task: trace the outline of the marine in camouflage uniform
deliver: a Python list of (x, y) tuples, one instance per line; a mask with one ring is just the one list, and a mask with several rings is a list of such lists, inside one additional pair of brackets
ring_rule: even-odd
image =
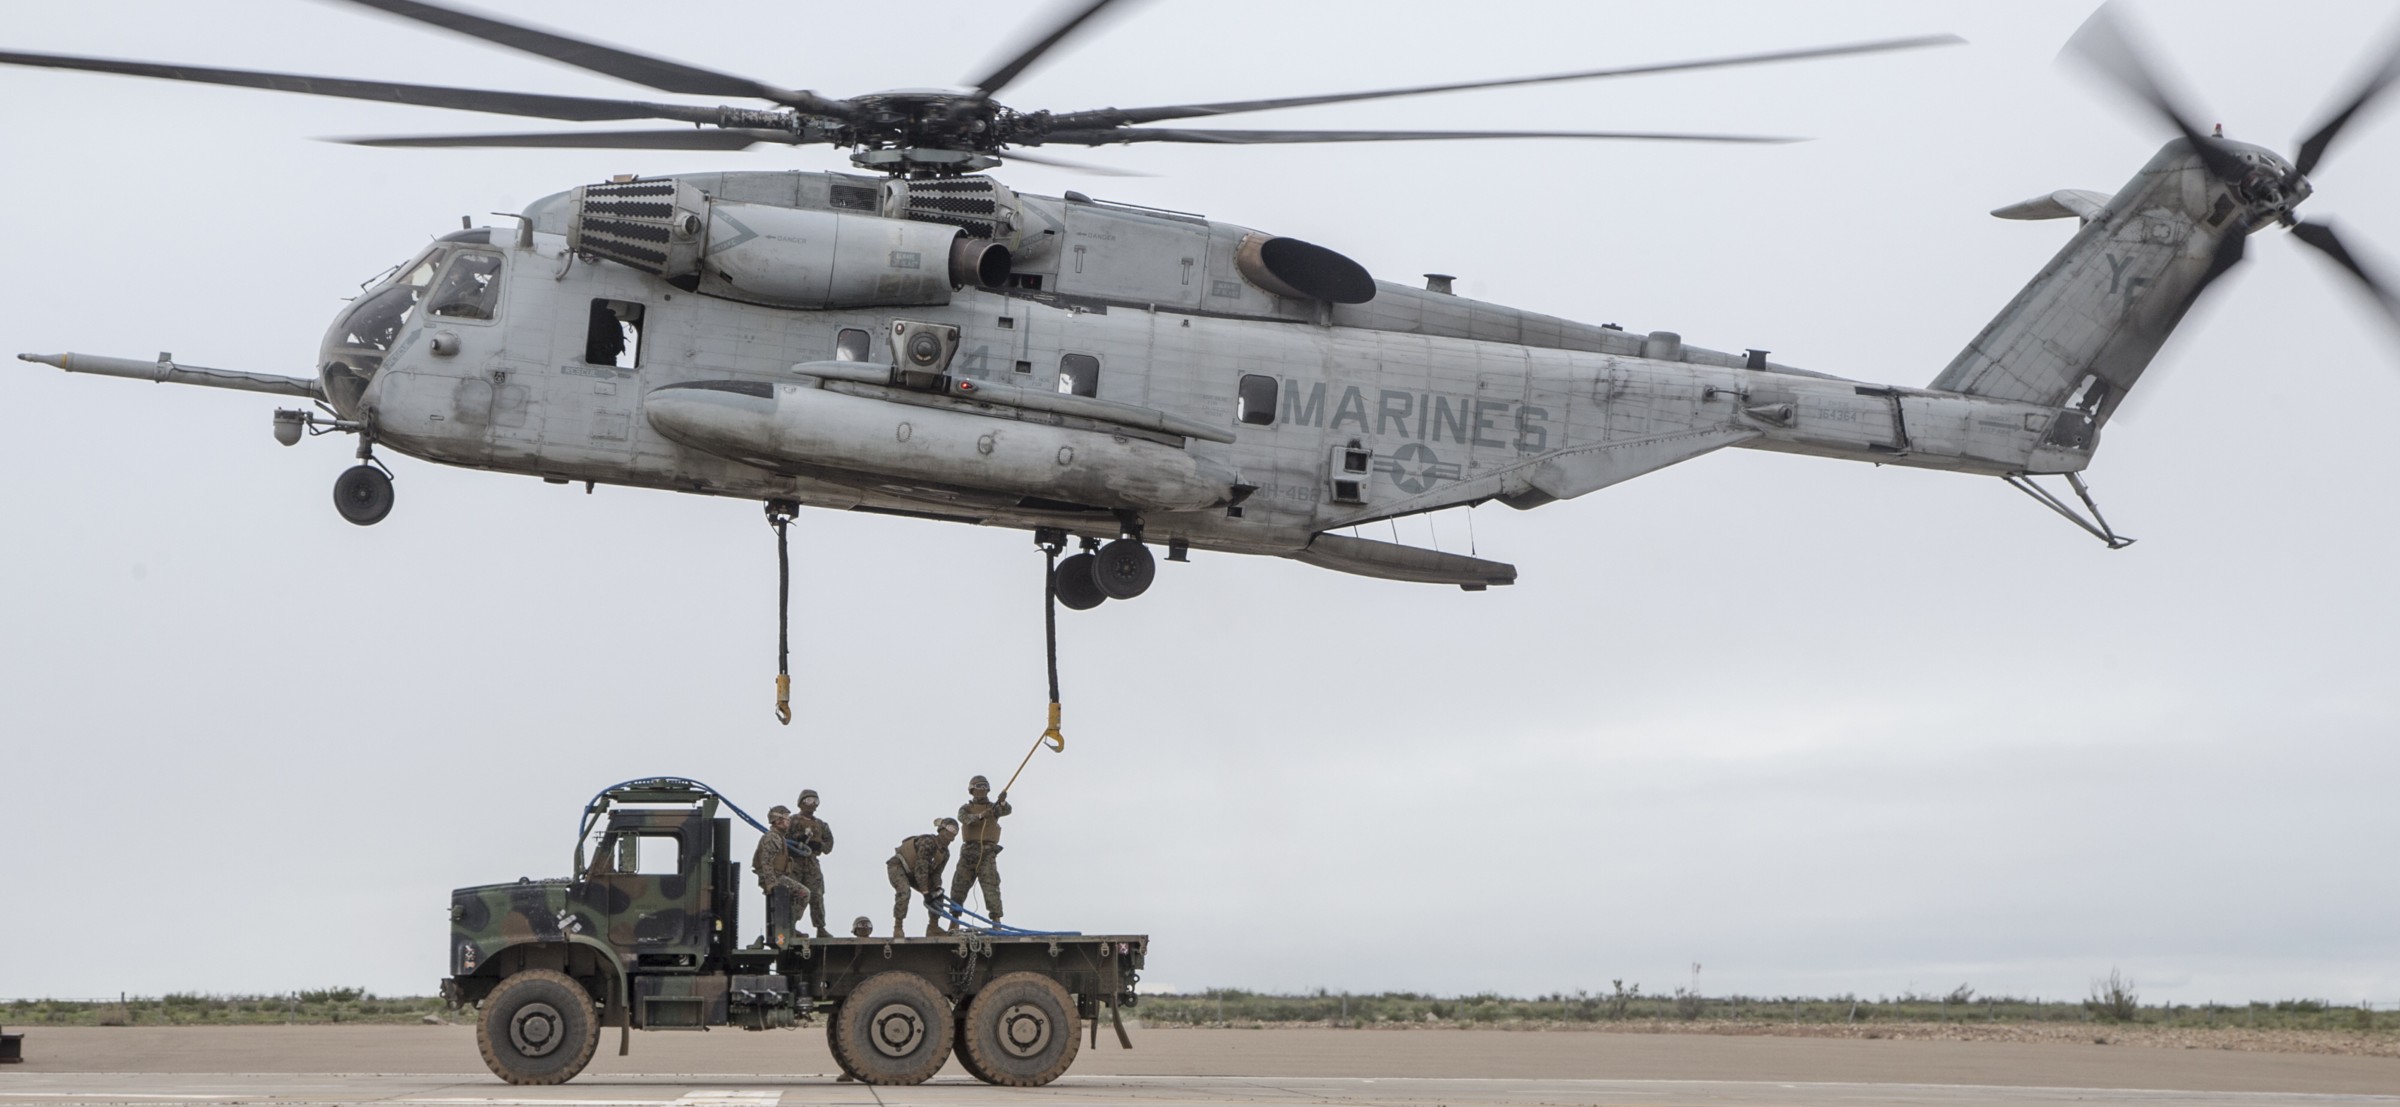
[(943, 933), (935, 901), (942, 895), (941, 876), (949, 861), (949, 844), (958, 835), (958, 823), (953, 818), (936, 819), (937, 833), (913, 836), (903, 840), (887, 863), (887, 873), (895, 893), (894, 938), (904, 938), (910, 894), (914, 892), (923, 898), (928, 917), (926, 936), (933, 937)]
[(763, 835), (754, 851), (752, 867), (765, 898), (768, 943), (779, 948), (787, 944), (791, 936), (795, 905), (808, 903), (812, 891), (792, 876), (791, 848), (788, 843), (789, 809), (778, 805), (769, 811), (769, 832)]
[(795, 843), (791, 848), (791, 875), (809, 889), (808, 914), (818, 938), (832, 937), (826, 926), (825, 879), (818, 858), (832, 851), (834, 839), (829, 823), (815, 816), (819, 801), (818, 793), (810, 788), (801, 792), (797, 798), (798, 810), (788, 820), (788, 837)]
[(999, 819), (1012, 811), (1004, 792), (996, 801), (990, 797), (988, 779), (978, 774), (969, 781), (970, 801), (959, 809), (958, 817), (963, 829), (959, 861), (954, 873), (949, 894), (952, 902), (962, 904), (969, 888), (980, 883), (985, 913), (995, 924), (1002, 919), (1001, 878), (996, 866), (997, 853), (1001, 852)]

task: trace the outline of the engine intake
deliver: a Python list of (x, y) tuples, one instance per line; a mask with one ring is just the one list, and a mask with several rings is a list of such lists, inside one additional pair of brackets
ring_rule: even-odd
[(1342, 304), (1363, 304), (1375, 298), (1376, 288), (1372, 276), (1358, 263), (1330, 249), (1297, 239), (1253, 233), (1244, 237), (1236, 252), (1236, 265), (1243, 276), (1253, 284), (1277, 295)]

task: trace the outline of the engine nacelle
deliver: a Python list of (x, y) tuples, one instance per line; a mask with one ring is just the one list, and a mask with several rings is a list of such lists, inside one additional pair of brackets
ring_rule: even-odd
[(1012, 261), (1008, 249), (956, 227), (852, 212), (718, 201), (685, 182), (664, 178), (586, 186), (575, 191), (568, 235), (570, 249), (654, 274), (689, 292), (770, 306), (809, 309), (945, 305), (960, 286), (998, 287), (1007, 281)]

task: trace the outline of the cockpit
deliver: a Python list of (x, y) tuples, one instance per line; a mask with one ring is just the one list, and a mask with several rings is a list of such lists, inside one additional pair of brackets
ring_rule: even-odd
[(417, 316), (421, 306), (428, 315), (466, 322), (486, 322), (498, 317), (504, 260), (498, 252), (472, 248), (489, 242), (489, 230), (459, 231), (439, 241), (416, 257), (389, 270), (338, 316), (320, 346), (319, 373), (329, 401), (344, 417), (357, 418), (364, 391)]

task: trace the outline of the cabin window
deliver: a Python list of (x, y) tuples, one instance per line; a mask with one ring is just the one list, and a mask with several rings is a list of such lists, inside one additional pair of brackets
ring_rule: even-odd
[(473, 320), (495, 319), (501, 286), (502, 258), (495, 254), (468, 252), (456, 257), (442, 276), (430, 300), (429, 314), (452, 319)]
[(584, 359), (587, 364), (632, 369), (639, 366), (641, 327), (646, 314), (644, 305), (634, 302), (595, 298), (592, 302), (587, 327), (587, 343)]
[(835, 347), (834, 360), (846, 362), (863, 362), (868, 360), (870, 351), (870, 335), (865, 329), (845, 328), (838, 333)]
[(672, 834), (648, 833), (638, 834), (626, 833), (609, 836), (594, 864), (594, 875), (613, 873), (619, 875), (676, 875), (680, 868), (680, 837)]
[(1279, 383), (1275, 378), (1260, 374), (1243, 374), (1240, 379), (1237, 395), (1237, 419), (1240, 423), (1254, 425), (1274, 425), (1276, 418)]
[(1100, 365), (1098, 358), (1084, 354), (1066, 354), (1061, 359), (1057, 389), (1060, 393), (1096, 398)]

